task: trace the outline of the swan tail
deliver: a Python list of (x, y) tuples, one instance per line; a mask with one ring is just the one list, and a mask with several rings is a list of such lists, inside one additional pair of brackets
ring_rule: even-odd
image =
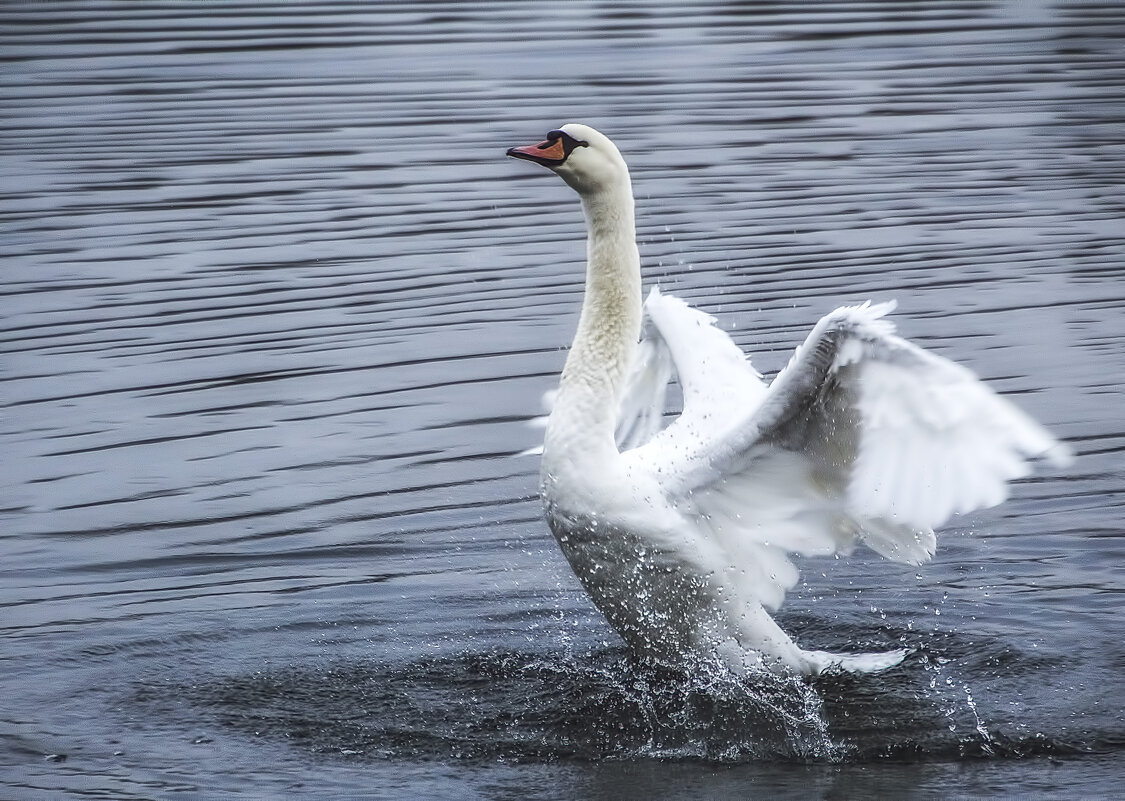
[(852, 673), (871, 673), (883, 671), (901, 663), (910, 652), (906, 649), (898, 649), (886, 652), (854, 654), (840, 654), (821, 651), (805, 651), (804, 655), (813, 667), (812, 673), (817, 674), (830, 670), (841, 670)]

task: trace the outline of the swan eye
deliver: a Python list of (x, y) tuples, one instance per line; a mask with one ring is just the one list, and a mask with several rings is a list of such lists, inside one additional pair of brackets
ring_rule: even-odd
[(562, 130), (552, 130), (547, 135), (547, 140), (540, 145), (540, 149), (545, 149), (556, 142), (561, 140), (563, 148), (564, 159), (569, 156), (572, 151), (578, 147), (588, 147), (589, 143), (584, 140), (579, 140)]

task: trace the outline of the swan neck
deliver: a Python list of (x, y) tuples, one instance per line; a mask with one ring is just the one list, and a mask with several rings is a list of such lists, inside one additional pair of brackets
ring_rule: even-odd
[(620, 400), (641, 329), (641, 278), (635, 231), (634, 202), (628, 181), (582, 198), (588, 231), (585, 293), (577, 331), (564, 368), (555, 409), (548, 427), (546, 450), (573, 452), (580, 451), (590, 458), (602, 458), (615, 453), (614, 432)]

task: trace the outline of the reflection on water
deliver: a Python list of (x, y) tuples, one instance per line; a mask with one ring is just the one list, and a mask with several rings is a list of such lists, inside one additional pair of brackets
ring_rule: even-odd
[[(0, 597), (8, 707), (0, 725), (5, 797), (92, 788), (119, 798), (199, 792), (381, 792), (384, 796), (623, 797), (623, 785), (686, 797), (745, 795), (747, 787), (814, 794), (963, 792), (985, 795), (1029, 782), (1082, 795), (1113, 794), (1125, 734), (1120, 708), (1121, 406), (1123, 277), (1125, 13), (1111, 4), (981, 3), (790, 5), (455, 4), (282, 6), (55, 2), (0, 8), (0, 211), (3, 221)], [(809, 560), (782, 622), (808, 645), (833, 649), (903, 638), (916, 654), (886, 677), (817, 683), (814, 695), (723, 694), (635, 673), (567, 570), (538, 516), (534, 459), (512, 457), (537, 437), (525, 424), (558, 371), (577, 316), (583, 254), (581, 216), (567, 188), (505, 162), (504, 150), (573, 118), (599, 126), (622, 145), (634, 171), (645, 278), (716, 314), (765, 372), (778, 370), (818, 316), (842, 302), (895, 297), (904, 334), (974, 369), (1077, 448), (1075, 468), (1022, 483), (1013, 502), (945, 530), (934, 562), (916, 572), (861, 554), (831, 566)], [(1039, 761), (1005, 758), (1049, 754), (1060, 760), (1046, 780)]]

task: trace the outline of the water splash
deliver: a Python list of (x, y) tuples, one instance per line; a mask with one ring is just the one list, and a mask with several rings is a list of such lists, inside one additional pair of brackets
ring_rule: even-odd
[(695, 664), (689, 674), (631, 662), (615, 647), (580, 656), (503, 652), (421, 660), (398, 668), (369, 663), (338, 663), (319, 669), (296, 667), (220, 679), (192, 690), (196, 703), (211, 710), (223, 725), (259, 736), (276, 737), (320, 753), (369, 757), (504, 761), (635, 759), (685, 759), (728, 764), (759, 760), (837, 761), (844, 752), (832, 742), (819, 695), (803, 681), (764, 674), (748, 680), (716, 665)]
[(567, 651), (531, 652), (502, 650), (420, 658), (398, 666), (369, 661), (341, 661), (317, 667), (301, 664), (174, 687), (152, 683), (137, 693), (151, 716), (185, 716), (182, 706), (172, 711), (150, 708), (171, 703), (186, 704), (223, 728), (324, 755), (350, 759), (392, 759), (503, 763), (635, 760), (683, 761), (730, 765), (764, 761), (833, 764), (876, 761), (907, 762), (958, 759), (1004, 759), (1091, 752), (1089, 743), (1012, 730), (1001, 721), (987, 722), (974, 685), (956, 675), (960, 657), (951, 657), (938, 646), (922, 647), (902, 666), (881, 674), (824, 673), (812, 682), (763, 674), (743, 676), (702, 660), (685, 671), (631, 662), (624, 648), (599, 646), (585, 652), (574, 643)]

